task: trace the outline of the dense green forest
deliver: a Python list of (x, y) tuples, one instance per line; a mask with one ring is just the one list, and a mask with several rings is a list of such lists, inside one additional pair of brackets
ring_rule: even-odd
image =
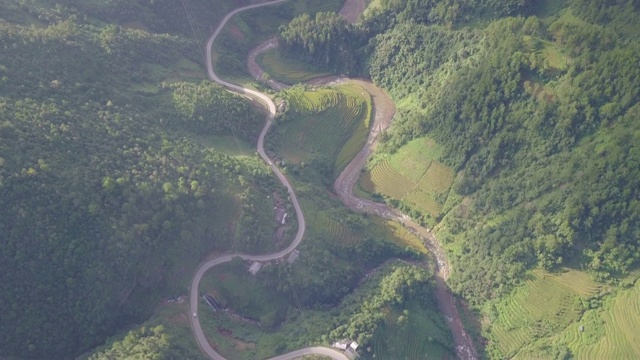
[[(638, 264), (640, 197), (640, 154), (635, 144), (640, 136), (638, 99), (640, 95), (640, 46), (636, 40), (640, 32), (640, 9), (636, 3), (627, 1), (572, 0), (565, 3), (548, 1), (537, 4), (525, 2), (424, 2), (408, 1), (381, 1), (377, 7), (366, 12), (360, 24), (348, 26), (331, 14), (298, 18), (279, 30), (287, 56), (302, 59), (314, 59), (318, 65), (365, 75), (390, 92), (400, 106), (392, 129), (383, 136), (379, 154), (394, 153), (411, 139), (428, 136), (446, 148), (440, 160), (459, 171), (447, 204), (449, 210), (440, 225), (439, 238), (448, 245), (454, 271), (451, 281), (452, 288), (476, 305), (502, 294), (520, 280), (525, 270), (538, 266), (550, 269), (567, 264), (588, 270), (596, 278), (614, 282)], [(359, 69), (338, 62), (345, 50), (364, 60)]]
[[(255, 140), (265, 117), (245, 100), (203, 80), (204, 76), (199, 45), (194, 39), (181, 4), (170, 1), (111, 1), (90, 5), (83, 1), (1, 1), (0, 6), (0, 118), (0, 262), (0, 355), (18, 355), (31, 358), (70, 358), (100, 343), (122, 325), (147, 318), (160, 297), (185, 291), (176, 280), (188, 278), (200, 258), (210, 250), (230, 248), (234, 236), (223, 233), (214, 218), (229, 208), (230, 195), (242, 202), (274, 184), (265, 165), (227, 156), (201, 140), (205, 135), (229, 135), (250, 142)], [(211, 15), (207, 1), (193, 1), (189, 10), (202, 16)], [(140, 334), (157, 345), (163, 343), (161, 330)], [(246, 239), (255, 227), (246, 226)]]

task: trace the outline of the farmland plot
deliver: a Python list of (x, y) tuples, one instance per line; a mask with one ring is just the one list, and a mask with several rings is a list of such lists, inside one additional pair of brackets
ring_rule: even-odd
[(532, 339), (539, 339), (546, 344), (554, 343), (553, 337), (557, 334), (570, 326), (578, 327), (577, 322), (581, 316), (581, 300), (586, 300), (602, 290), (602, 285), (591, 280), (587, 273), (574, 270), (567, 270), (557, 274), (535, 269), (529, 276), (524, 285), (517, 289), (509, 296), (498, 303), (495, 307), (497, 318), (492, 322), (489, 332), (490, 343), (488, 347), (489, 352), (499, 357), (508, 358), (526, 358), (539, 355), (525, 347), (532, 343)]
[(371, 113), (371, 103), (370, 96), (361, 88), (354, 85), (341, 85), (336, 87), (309, 91), (294, 88), (286, 91), (283, 95), (288, 104), (289, 108), (284, 122), (277, 127), (269, 141), (275, 146), (277, 152), (283, 155), (286, 160), (296, 163), (308, 162), (315, 159), (328, 161), (332, 164), (331, 175), (334, 179), (356, 155), (365, 143), (369, 129)]
[(413, 140), (402, 147), (394, 154), (385, 158), (374, 159), (368, 169), (362, 176), (359, 184), (362, 189), (371, 193), (377, 193), (395, 199), (400, 200), (406, 204), (423, 212), (435, 216), (439, 214), (442, 208), (442, 203), (439, 199), (442, 194), (446, 194), (453, 180), (453, 170), (437, 160), (442, 152), (442, 148), (431, 139), (426, 137)]

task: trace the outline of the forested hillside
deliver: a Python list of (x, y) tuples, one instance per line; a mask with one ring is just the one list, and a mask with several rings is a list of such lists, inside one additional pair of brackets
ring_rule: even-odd
[[(188, 277), (205, 252), (230, 246), (234, 236), (224, 233), (215, 220), (220, 212), (229, 213), (229, 198), (242, 202), (261, 186), (271, 187), (272, 181), (265, 166), (225, 155), (200, 140), (206, 135), (233, 135), (250, 142), (255, 140), (265, 117), (246, 101), (204, 80), (200, 46), (192, 35), (185, 10), (178, 1), (111, 1), (103, 2), (26, 0), (0, 2), (0, 195), (0, 354), (34, 358), (70, 358), (103, 341), (122, 325), (147, 318), (160, 296), (174, 295), (186, 289), (165, 286), (167, 278)], [(212, 15), (211, 3), (195, 0), (187, 10), (199, 16)], [(235, 6), (237, 2), (219, 2), (220, 8)], [(167, 336), (155, 328), (152, 336)], [(216, 13), (209, 21), (214, 22), (222, 13)]]
[[(418, 104), (401, 110), (396, 126), (383, 146), (384, 151), (393, 152), (409, 139), (428, 134), (446, 147), (442, 160), (460, 171), (461, 176), (453, 187), (456, 193), (471, 200), (450, 213), (444, 224), (447, 241), (458, 242), (454, 281), (458, 291), (478, 300), (496, 295), (496, 291), (516, 278), (523, 268), (539, 265), (550, 268), (584, 256), (584, 265), (600, 278), (624, 275), (638, 258), (637, 248), (640, 229), (634, 219), (638, 218), (638, 175), (640, 155), (633, 146), (638, 137), (638, 107), (640, 73), (637, 67), (640, 51), (634, 36), (640, 29), (633, 26), (638, 18), (637, 9), (630, 5), (604, 6), (595, 13), (588, 13), (589, 2), (575, 1), (560, 16), (540, 20), (536, 16), (495, 20), (482, 30), (464, 28), (446, 33), (434, 27), (414, 26), (410, 32), (400, 27), (376, 38), (369, 69), (373, 79), (389, 88), (399, 98), (410, 98)], [(421, 69), (410, 75), (404, 69)], [(392, 54), (386, 49), (396, 47)]]
[[(492, 297), (500, 285), (509, 284), (525, 268), (537, 265), (550, 268), (584, 255), (584, 266), (602, 278), (624, 275), (638, 258), (637, 248), (640, 229), (634, 219), (638, 217), (638, 153), (632, 144), (637, 140), (640, 82), (640, 46), (634, 36), (640, 33), (638, 8), (631, 3), (601, 5), (596, 1), (574, 0), (564, 9), (546, 17), (526, 16), (542, 10), (532, 6), (519, 8), (520, 17), (500, 18), (511, 10), (484, 17), (485, 26), (466, 26), (464, 21), (448, 22), (435, 16), (437, 7), (413, 2), (384, 2), (350, 31), (351, 37), (340, 41), (367, 55), (368, 63), (362, 70), (378, 84), (388, 89), (401, 105), (392, 130), (383, 137), (382, 153), (392, 153), (414, 138), (429, 136), (445, 147), (441, 160), (461, 174), (454, 185), (455, 197), (465, 201), (449, 213), (442, 227), (445, 241), (458, 242), (455, 259), (466, 266), (455, 266), (454, 282), (458, 290), (476, 299)], [(280, 31), (290, 56), (313, 54), (319, 49), (332, 49), (333, 36), (319, 36), (317, 29), (331, 35), (345, 32), (318, 17), (296, 19)], [(368, 25), (390, 15), (394, 20), (374, 31)], [(480, 16), (486, 12), (462, 6), (464, 17)]]
[[(359, 72), (391, 92), (399, 107), (392, 129), (382, 136), (382, 144), (373, 161), (380, 161), (402, 150), (413, 139), (432, 139), (444, 148), (438, 160), (455, 170), (457, 174), (441, 213), (431, 219), (437, 224), (438, 238), (448, 246), (453, 272), (449, 284), (475, 306), (505, 294), (523, 279), (526, 270), (538, 267), (553, 270), (566, 265), (586, 270), (596, 279), (616, 283), (637, 266), (640, 259), (640, 152), (635, 144), (640, 140), (640, 43), (640, 8), (636, 2), (585, 0), (529, 2), (426, 2), (408, 1), (382, 1), (367, 11), (361, 23), (353, 27), (323, 21), (321, 17), (298, 18), (280, 30), (286, 56), (315, 60), (318, 65)], [(324, 59), (340, 59), (342, 51), (351, 51), (366, 65), (358, 69)], [(424, 219), (433, 216), (414, 209), (412, 213)], [(386, 198), (394, 205), (401, 199)]]

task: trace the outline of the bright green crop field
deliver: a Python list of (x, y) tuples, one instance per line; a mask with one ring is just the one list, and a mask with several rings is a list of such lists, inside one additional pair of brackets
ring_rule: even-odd
[(371, 115), (371, 100), (369, 94), (363, 89), (351, 83), (334, 87), (310, 91), (303, 90), (299, 88), (291, 88), (284, 92), (283, 96), (287, 102), (289, 108), (285, 116), (270, 135), (269, 142), (276, 152), (280, 154), (289, 162), (299, 164), (316, 160), (330, 163), (329, 175), (334, 179), (356, 155), (365, 143), (368, 134)]
[(421, 211), (435, 216), (439, 214), (442, 208), (443, 201), (439, 200), (439, 196), (446, 194), (453, 180), (453, 170), (437, 160), (442, 152), (442, 147), (428, 137), (412, 140), (393, 154), (389, 156), (374, 158), (360, 180), (360, 187), (367, 192), (379, 194), (405, 202)]
[(570, 354), (573, 359), (634, 359), (640, 352), (640, 337), (636, 328), (640, 321), (640, 281), (626, 288), (618, 289), (593, 281), (587, 272), (570, 269), (564, 269), (557, 273), (551, 273), (541, 270), (536, 270), (530, 273), (522, 286), (513, 291), (510, 295), (484, 310), (493, 321), (485, 323), (485, 333), (488, 339), (487, 352), (492, 358), (512, 358), (517, 359), (552, 358), (562, 354)]
[(278, 81), (291, 85), (307, 81), (313, 79), (330, 75), (333, 73), (321, 71), (310, 65), (291, 59), (283, 57), (277, 49), (272, 49), (259, 55), (256, 60), (269, 76)]

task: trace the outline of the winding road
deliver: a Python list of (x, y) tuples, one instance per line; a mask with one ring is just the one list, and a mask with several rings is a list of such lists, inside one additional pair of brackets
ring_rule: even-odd
[[(358, 80), (350, 80), (365, 88), (372, 96), (375, 112), (374, 122), (366, 144), (352, 161), (343, 171), (334, 184), (334, 190), (346, 205), (354, 211), (363, 212), (400, 222), (425, 240), (425, 244), (437, 260), (436, 293), (440, 309), (445, 316), (453, 335), (458, 357), (464, 360), (471, 360), (477, 357), (472, 341), (465, 331), (445, 281), (449, 273), (448, 264), (443, 250), (431, 232), (425, 229), (397, 210), (383, 204), (356, 197), (352, 190), (361, 170), (377, 144), (377, 135), (391, 124), (395, 110), (394, 104), (384, 92), (368, 81)], [(215, 266), (239, 258), (244, 260), (265, 262), (282, 258), (291, 252), (300, 244), (306, 229), (305, 219), (293, 188), (287, 179), (266, 154), (263, 146), (265, 136), (272, 125), (276, 110), (274, 102), (265, 94), (224, 81), (214, 73), (212, 61), (212, 46), (215, 40), (229, 19), (240, 12), (264, 6), (279, 4), (288, 0), (275, 0), (239, 8), (226, 15), (209, 39), (206, 45), (206, 63), (208, 75), (215, 82), (235, 92), (247, 95), (264, 103), (268, 110), (266, 123), (258, 138), (257, 151), (260, 156), (271, 168), (281, 182), (287, 189), (298, 219), (298, 230), (292, 243), (285, 249), (276, 253), (261, 255), (254, 255), (237, 253), (221, 255), (200, 265), (192, 281), (190, 297), (190, 313), (198, 314), (199, 292), (199, 284), (206, 271)], [(349, 360), (344, 353), (328, 347), (308, 347), (275, 357), (269, 360), (284, 360), (295, 359), (310, 355), (321, 355), (336, 360)], [(189, 316), (194, 334), (200, 347), (212, 360), (227, 360), (208, 343), (197, 316)], [(273, 38), (255, 48), (250, 54), (248, 63), (252, 74), (259, 78), (261, 70), (255, 62), (256, 55), (278, 45)], [(363, 11), (363, 0), (346, 1), (345, 7), (349, 10), (341, 12), (349, 21), (354, 22), (359, 18), (354, 14)], [(319, 84), (346, 80), (338, 77), (332, 77), (312, 82)], [(285, 85), (275, 82), (268, 84), (280, 91)]]
[[(219, 78), (214, 72), (212, 62), (212, 46), (215, 40), (229, 19), (239, 12), (263, 6), (274, 5), (287, 0), (276, 0), (258, 4), (251, 5), (239, 8), (226, 15), (208, 41), (206, 45), (206, 63), (208, 75), (215, 82), (241, 94), (245, 94), (262, 102), (266, 105), (268, 112), (266, 123), (259, 136), (257, 146), (257, 151), (262, 159), (268, 164), (281, 182), (287, 189), (292, 203), (295, 209), (298, 225), (298, 230), (292, 243), (285, 249), (276, 253), (262, 255), (236, 254), (228, 254), (217, 257), (200, 265), (197, 270), (190, 287), (190, 314), (197, 314), (199, 301), (199, 284), (206, 271), (213, 267), (230, 261), (237, 257), (245, 260), (265, 262), (282, 258), (294, 250), (300, 243), (306, 229), (306, 223), (294, 189), (280, 170), (275, 166), (273, 161), (266, 155), (263, 144), (265, 136), (272, 124), (276, 111), (275, 105), (269, 97), (262, 93), (227, 82)], [(309, 347), (276, 357), (272, 360), (280, 360), (295, 359), (307, 355), (324, 355), (336, 360), (349, 360), (349, 358), (341, 352), (330, 348), (320, 347)], [(227, 360), (216, 351), (208, 342), (200, 324), (199, 317), (195, 316), (189, 316), (195, 337), (200, 347), (213, 360)]]

